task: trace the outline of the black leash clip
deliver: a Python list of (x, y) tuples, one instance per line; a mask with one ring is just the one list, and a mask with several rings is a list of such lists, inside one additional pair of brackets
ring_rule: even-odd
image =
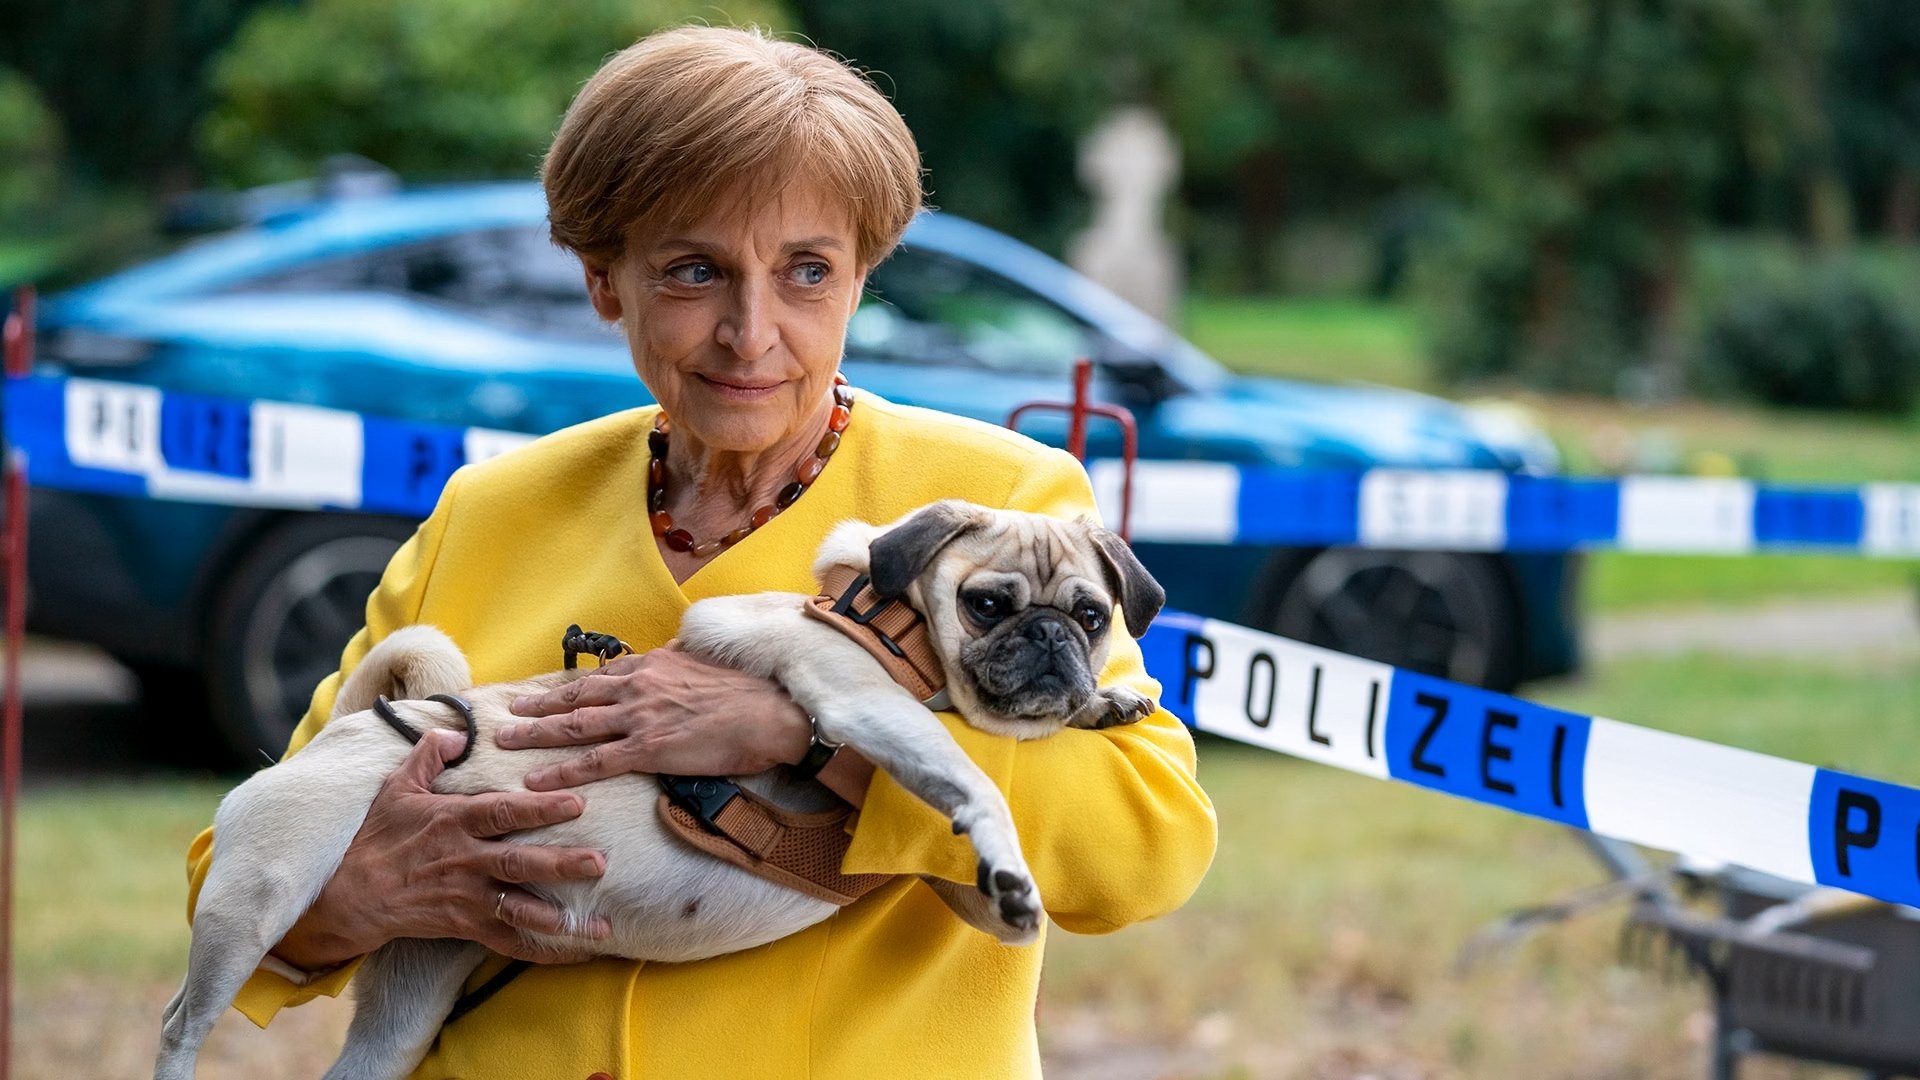
[(740, 795), (739, 787), (728, 780), (715, 777), (684, 777), (661, 775), (657, 778), (671, 801), (689, 813), (706, 832), (721, 836), (727, 835), (717, 824), (717, 816), (731, 800)]
[(577, 624), (571, 624), (563, 636), (564, 667), (568, 670), (576, 670), (579, 655), (583, 653), (596, 656), (602, 665), (619, 656), (636, 651), (631, 646), (615, 636), (585, 631)]

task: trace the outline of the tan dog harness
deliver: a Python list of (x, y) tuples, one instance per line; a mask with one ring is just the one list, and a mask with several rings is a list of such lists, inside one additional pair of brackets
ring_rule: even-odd
[[(843, 907), (885, 883), (890, 874), (845, 875), (839, 869), (852, 840), (848, 829), (873, 768), (850, 751), (840, 749), (815, 777), (853, 805), (808, 814), (783, 809), (725, 779), (708, 777), (659, 777), (664, 790), (656, 806), (663, 822), (683, 840), (704, 851), (766, 879)], [(825, 576), (822, 593), (807, 602), (803, 613), (836, 629), (867, 651), (896, 682), (924, 703), (942, 698), (946, 679), (920, 615), (901, 599), (882, 599), (873, 593), (867, 575), (839, 566)]]

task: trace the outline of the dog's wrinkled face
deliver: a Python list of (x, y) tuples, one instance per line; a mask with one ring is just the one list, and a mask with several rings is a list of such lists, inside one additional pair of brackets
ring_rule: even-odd
[(1118, 605), (1131, 632), (1141, 633), (1157, 612), (1165, 596), (1119, 537), (1093, 524), (949, 501), (934, 504), (896, 523), (871, 541), (869, 573), (880, 595), (902, 595), (922, 613), (945, 668), (952, 703), (973, 725), (997, 734), (1029, 739), (1054, 734), (1091, 698), (1108, 653)]

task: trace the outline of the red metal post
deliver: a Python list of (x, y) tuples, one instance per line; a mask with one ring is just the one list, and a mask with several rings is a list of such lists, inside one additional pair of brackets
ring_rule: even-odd
[(1069, 413), (1068, 449), (1078, 460), (1086, 461), (1086, 423), (1090, 416), (1102, 416), (1121, 425), (1123, 437), (1123, 475), (1119, 535), (1130, 542), (1130, 527), (1134, 485), (1134, 469), (1138, 454), (1138, 429), (1132, 413), (1124, 407), (1092, 402), (1090, 396), (1092, 362), (1082, 358), (1076, 363), (1074, 375), (1074, 396), (1071, 403), (1040, 401), (1022, 403), (1010, 413), (1005, 425), (1017, 431), (1022, 417), (1033, 410)]
[[(23, 644), (26, 594), (27, 490), (24, 459), (8, 448), (5, 461), (4, 546), (0, 550), (5, 576), (4, 680), (4, 700), (0, 707), (0, 804), (0, 1080), (8, 1080), (11, 1074), (14, 894), (17, 847), (17, 806), (21, 773), (23, 702), (20, 677), (20, 655)], [(9, 378), (26, 376), (31, 370), (34, 321), (34, 290), (29, 286), (16, 291), (14, 310), (6, 318), (4, 330), (4, 371)]]
[(1087, 415), (1090, 398), (1092, 363), (1090, 359), (1083, 358), (1076, 360), (1073, 376), (1073, 385), (1067, 449), (1075, 457), (1084, 462), (1086, 458), (1086, 439)]

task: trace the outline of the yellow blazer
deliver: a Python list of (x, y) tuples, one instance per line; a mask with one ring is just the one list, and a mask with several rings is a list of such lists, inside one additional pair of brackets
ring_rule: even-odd
[[(560, 666), (559, 636), (570, 622), (617, 635), (643, 651), (668, 642), (688, 605), (704, 597), (770, 590), (812, 592), (811, 560), (828, 531), (844, 519), (887, 521), (941, 497), (1066, 516), (1095, 513), (1087, 475), (1071, 457), (1000, 428), (861, 395), (843, 443), (823, 475), (793, 507), (677, 585), (659, 556), (643, 509), (650, 409), (631, 410), (558, 432), (504, 456), (459, 470), (413, 538), (397, 552), (367, 604), (366, 625), (345, 649), (340, 671), (350, 671), (382, 637), (409, 623), (432, 623), (464, 648), (478, 684), (525, 678)], [(1035, 1014), (1043, 945), (1010, 949), (962, 923), (920, 881), (903, 876), (812, 928), (762, 947), (701, 962), (671, 965), (612, 959), (531, 969), (442, 1034), (415, 1077), (516, 1080), (547, 1077), (688, 1078), (1039, 1077)], [(1073, 933), (1104, 933), (1175, 910), (1195, 889), (1212, 860), (1217, 829), (1211, 804), (1195, 780), (1194, 744), (1180, 722), (1161, 710), (1139, 724), (1023, 742), (983, 734), (946, 713), (948, 729), (1008, 796), (1029, 862), (1053, 923)], [(976, 857), (935, 812), (877, 774), (843, 865), (847, 873), (929, 874), (971, 884)], [(236, 1006), (262, 1027), (282, 1008), (344, 989), (355, 964), (301, 987), (259, 970), (242, 990)], [(1117, 625), (1103, 683), (1124, 682), (1158, 699), (1135, 642)], [(341, 675), (322, 681), (288, 749), (295, 753), (327, 720)], [(189, 849), (190, 909), (206, 872), (213, 840), (209, 829)], [(484, 964), (473, 985), (498, 969)]]

